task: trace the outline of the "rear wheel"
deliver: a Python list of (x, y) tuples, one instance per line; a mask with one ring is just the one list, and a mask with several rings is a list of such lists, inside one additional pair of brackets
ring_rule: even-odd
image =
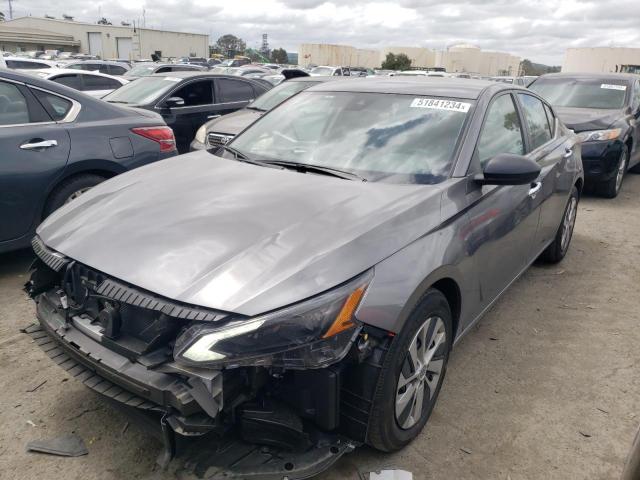
[(47, 217), (54, 211), (78, 197), (87, 191), (91, 188), (105, 180), (105, 177), (94, 174), (80, 174), (64, 181), (53, 190), (45, 206), (43, 218)]
[(406, 325), (393, 341), (381, 372), (373, 402), (373, 406), (367, 442), (376, 449), (387, 452), (399, 450), (413, 440), (424, 427), (435, 405), (444, 377), (452, 343), (452, 315), (447, 300), (441, 292), (431, 288), (423, 297), (408, 319)]
[(564, 258), (569, 248), (576, 221), (579, 198), (578, 188), (574, 186), (565, 210), (562, 221), (559, 227), (554, 240), (540, 256), (540, 260), (549, 263), (558, 263)]
[(598, 185), (596, 189), (598, 194), (606, 198), (613, 198), (617, 197), (620, 191), (624, 177), (626, 173), (629, 159), (629, 150), (627, 145), (625, 143), (617, 166), (616, 174), (609, 180)]

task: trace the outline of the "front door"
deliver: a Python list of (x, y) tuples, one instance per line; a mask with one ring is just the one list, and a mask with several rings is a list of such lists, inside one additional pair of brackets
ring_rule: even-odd
[[(70, 142), (68, 133), (63, 125), (55, 123), (26, 86), (0, 81), (0, 153), (0, 242), (17, 239), (27, 234), (35, 223), (40, 222), (45, 193), (65, 168), (70, 150)], [(64, 109), (71, 108), (71, 102), (61, 97), (56, 105), (61, 116), (65, 114)]]
[(181, 153), (187, 153), (191, 142), (194, 138), (196, 132), (200, 126), (206, 122), (208, 117), (216, 113), (216, 108), (214, 98), (214, 90), (213, 79), (195, 80), (179, 87), (167, 95), (163, 101), (170, 97), (178, 97), (184, 100), (184, 106), (168, 108), (161, 108), (162, 115), (168, 125), (173, 129), (176, 140), (178, 151)]
[(525, 132), (511, 93), (505, 93), (494, 98), (488, 109), (477, 144), (472, 164), (468, 173), (468, 184), (466, 202), (469, 207), (467, 214), (467, 224), (463, 232), (463, 239), (467, 253), (473, 260), (477, 278), (477, 300), (478, 310), (473, 317), (482, 312), (526, 267), (529, 254), (535, 238), (539, 214), (535, 203), (536, 185), (496, 186), (480, 186), (473, 182), (473, 177), (482, 171), (484, 164), (490, 159), (501, 153), (526, 154)]

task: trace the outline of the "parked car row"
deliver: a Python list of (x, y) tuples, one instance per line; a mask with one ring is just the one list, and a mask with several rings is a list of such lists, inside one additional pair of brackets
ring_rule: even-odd
[[(608, 196), (618, 195), (625, 172), (639, 163), (640, 76), (628, 75), (589, 76), (544, 75), (527, 88), (518, 81), (483, 81), (425, 74), (351, 79), (340, 66), (325, 76), (284, 71), (284, 81), (272, 88), (261, 79), (203, 71), (151, 72), (123, 85), (100, 100), (34, 76), (7, 71), (0, 73), (0, 147), (15, 154), (4, 177), (0, 170), (0, 207), (11, 215), (0, 249), (24, 245), (43, 218), (32, 244), (38, 257), (28, 289), (36, 304), (39, 324), (27, 330), (39, 344), (96, 390), (162, 421), (168, 458), (176, 435), (228, 434), (242, 444), (259, 445), (283, 464), (267, 465), (272, 475), (303, 477), (324, 468), (361, 442), (385, 452), (401, 449), (419, 434), (432, 412), (444, 378), (451, 348), (534, 261), (560, 262), (569, 250), (581, 195), (586, 187)], [(265, 466), (242, 472), (242, 462), (227, 467), (241, 478)], [(140, 165), (147, 165), (106, 181), (102, 180)], [(157, 162), (177, 152), (188, 154)]]

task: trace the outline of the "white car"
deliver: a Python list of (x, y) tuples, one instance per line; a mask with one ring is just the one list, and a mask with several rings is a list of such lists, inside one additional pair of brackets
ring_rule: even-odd
[(414, 76), (437, 77), (450, 77), (451, 75), (445, 72), (439, 71), (414, 70), (406, 70), (395, 73), (395, 76)]
[(101, 98), (116, 89), (129, 82), (129, 81), (119, 76), (113, 76), (104, 74), (94, 71), (89, 71), (73, 69), (52, 68), (38, 71), (29, 71), (41, 78), (49, 80), (83, 92), (97, 98)]
[(309, 72), (310, 76), (350, 76), (350, 71), (347, 67), (323, 66), (316, 66)]
[(57, 63), (52, 61), (36, 59), (24, 57), (9, 56), (4, 58), (7, 68), (19, 70), (37, 70), (48, 69), (57, 67)]

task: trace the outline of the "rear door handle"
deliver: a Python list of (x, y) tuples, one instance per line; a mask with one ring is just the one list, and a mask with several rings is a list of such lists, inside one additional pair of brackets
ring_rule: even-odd
[(564, 159), (570, 158), (573, 154), (573, 149), (571, 148), (567, 148), (566, 147), (565, 152), (562, 156), (562, 158), (566, 158)]
[(55, 140), (44, 140), (39, 142), (29, 143), (25, 143), (20, 145), (20, 149), (27, 150), (43, 149), (48, 148), (54, 147), (58, 145), (58, 142)]
[(530, 191), (529, 189), (528, 195), (534, 198), (540, 190), (542, 186), (542, 182), (532, 182), (530, 186)]

